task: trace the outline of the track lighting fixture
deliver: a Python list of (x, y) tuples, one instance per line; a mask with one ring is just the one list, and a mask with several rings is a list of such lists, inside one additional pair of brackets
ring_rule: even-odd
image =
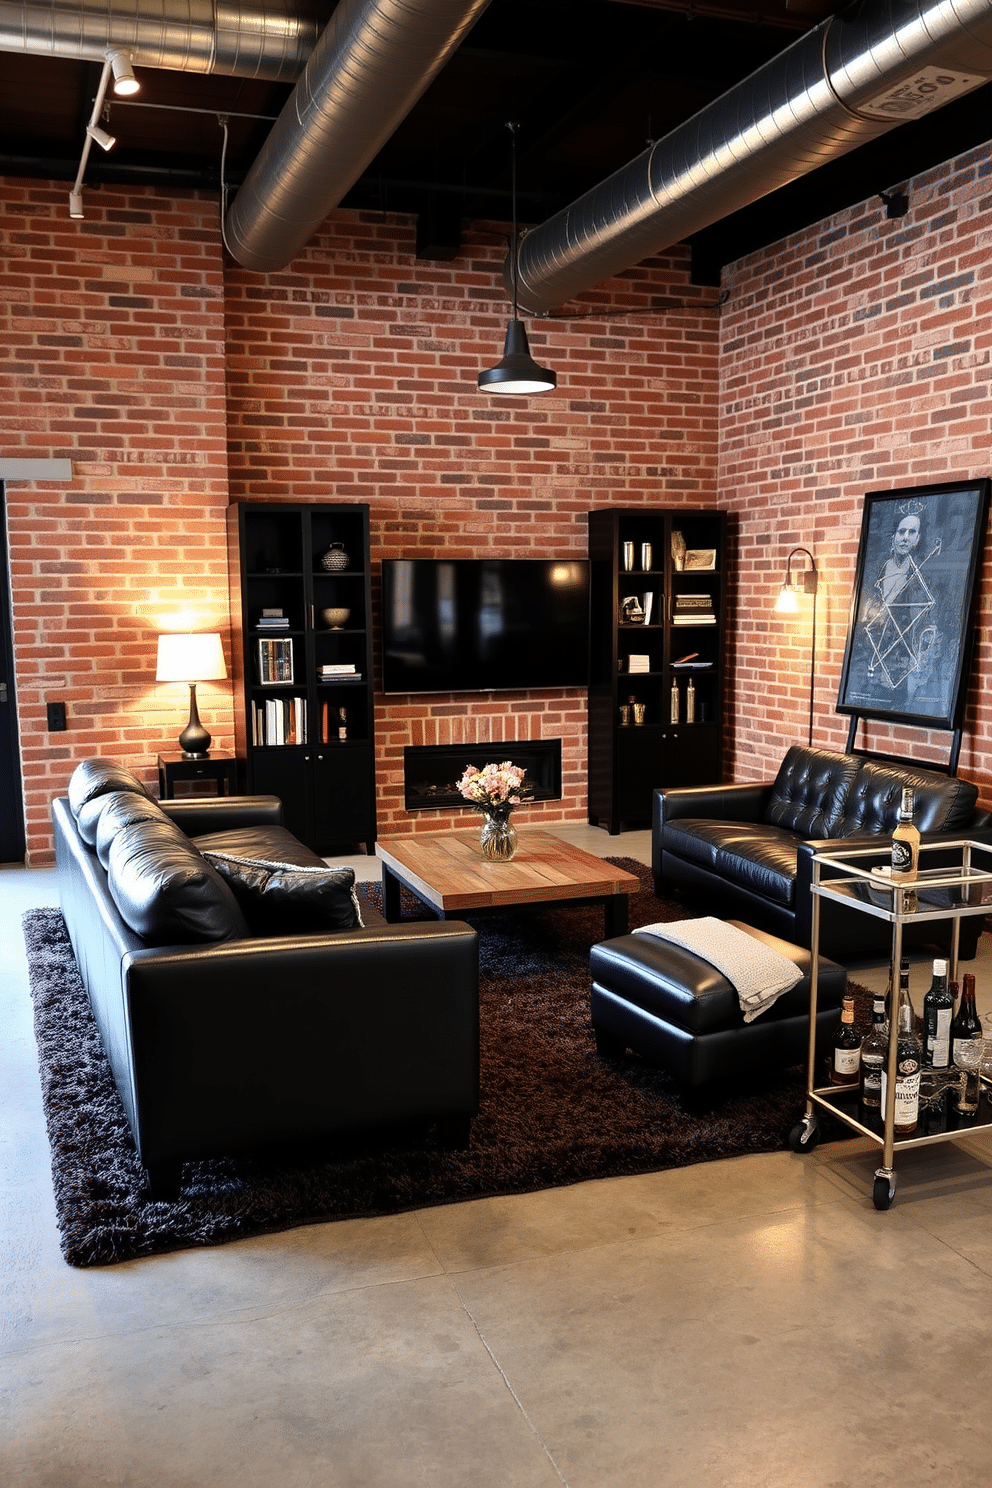
[(507, 128), (511, 131), (512, 153), (511, 197), (512, 203), (511, 270), (513, 293), (513, 317), (507, 328), (503, 357), (498, 364), (478, 374), (477, 382), (480, 390), (504, 394), (528, 395), (553, 390), (557, 381), (555, 371), (540, 366), (531, 358), (525, 326), (518, 316), (518, 262), (516, 163), (516, 133), (519, 127), (516, 123), (508, 123)]
[(89, 137), (106, 151), (111, 150), (116, 143), (116, 137), (110, 134), (100, 126), (96, 125), (88, 125), (86, 132)]
[(82, 220), (84, 215), (81, 190), (73, 189), (69, 195), (69, 215), (71, 219)]
[(119, 49), (109, 49), (105, 54), (106, 60), (110, 63), (113, 74), (113, 90), (116, 96), (123, 97), (132, 96), (140, 91), (140, 85), (134, 73), (129, 55)]

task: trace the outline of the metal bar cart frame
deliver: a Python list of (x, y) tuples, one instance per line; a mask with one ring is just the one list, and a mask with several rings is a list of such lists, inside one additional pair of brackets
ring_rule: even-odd
[[(825, 1110), (882, 1148), (882, 1163), (874, 1175), (872, 1197), (876, 1209), (888, 1210), (895, 1194), (894, 1150), (954, 1140), (992, 1127), (992, 1118), (934, 1134), (895, 1138), (894, 1117), (898, 1031), (895, 1013), (904, 924), (952, 919), (949, 979), (956, 981), (961, 917), (988, 913), (992, 907), (992, 845), (965, 839), (921, 846), (919, 875), (912, 882), (896, 882), (866, 861), (880, 856), (878, 846), (848, 852), (819, 852), (813, 860), (809, 1046), (806, 1113), (789, 1136), (793, 1152), (811, 1151), (820, 1137), (816, 1111)], [(891, 963), (893, 992), (890, 1010), (885, 1109), (881, 1134), (865, 1124), (843, 1102), (836, 1086), (816, 1087), (816, 1025), (821, 902), (826, 899), (892, 923)], [(927, 854), (939, 852), (943, 858), (960, 853), (960, 863), (933, 868), (925, 868)]]

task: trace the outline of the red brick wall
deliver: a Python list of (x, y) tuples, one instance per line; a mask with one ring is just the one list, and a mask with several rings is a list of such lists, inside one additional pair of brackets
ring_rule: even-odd
[[(0, 370), (5, 409), (0, 454), (71, 457), (75, 467), (71, 486), (8, 483), (15, 651), (31, 862), (50, 855), (49, 804), (78, 760), (99, 751), (126, 760), (151, 782), (157, 749), (173, 743), (186, 717), (185, 690), (154, 683), (155, 639), (161, 628), (226, 628), (224, 509), (229, 499), (363, 500), (371, 505), (374, 560), (402, 554), (585, 553), (585, 511), (612, 501), (706, 504), (715, 491), (717, 328), (713, 291), (688, 286), (685, 254), (679, 249), (587, 298), (586, 308), (623, 314), (531, 326), (532, 350), (559, 371), (559, 391), (530, 401), (479, 394), (474, 377), (500, 357), (507, 313), (501, 282), (506, 230), (480, 223), (452, 265), (416, 262), (412, 219), (344, 214), (281, 275), (252, 276), (222, 259), (216, 201), (193, 193), (88, 192), (86, 222), (69, 222), (65, 187), (0, 181), (0, 271), (4, 306)], [(381, 830), (411, 829), (400, 794), (402, 747), (407, 742), (469, 738), (493, 744), (522, 737), (563, 737), (564, 800), (528, 809), (527, 819), (585, 819), (585, 696), (559, 693), (377, 700)], [(222, 684), (200, 688), (201, 712), (218, 748), (232, 745), (230, 690)], [(68, 701), (69, 732), (45, 733), (44, 703), (57, 697)], [(418, 829), (463, 824), (452, 814), (415, 820)], [(659, 298), (691, 307), (642, 315)]]
[[(85, 222), (68, 220), (66, 186), (0, 179), (0, 394), (3, 404), (0, 455), (72, 458), (72, 484), (6, 484), (16, 676), (29, 861), (40, 862), (50, 855), (49, 800), (63, 789), (76, 761), (99, 752), (125, 760), (151, 783), (157, 749), (172, 746), (188, 712), (188, 690), (154, 683), (157, 633), (162, 629), (228, 629), (224, 513), (227, 495), (222, 271), (216, 240), (217, 203), (188, 194), (88, 192)], [(233, 744), (229, 689), (207, 685), (199, 693), (218, 747)], [(46, 732), (45, 702), (58, 698), (67, 701), (68, 732)]]
[[(992, 442), (992, 406), (989, 399), (992, 293), (990, 165), (984, 148), (909, 182), (909, 215), (891, 222), (875, 198), (731, 267), (723, 282), (730, 295), (721, 317), (720, 495), (740, 512), (735, 770), (738, 778), (758, 778), (773, 770), (788, 745), (807, 738), (810, 601), (797, 625), (771, 611), (792, 546), (810, 547), (820, 568), (815, 743), (843, 748), (849, 720), (835, 711), (865, 492), (988, 475)], [(987, 702), (989, 563), (984, 563), (981, 637), (975, 681), (970, 691), (959, 773), (980, 782), (986, 801), (992, 794), (992, 710)], [(872, 724), (858, 739), (874, 749), (947, 760), (948, 735)]]

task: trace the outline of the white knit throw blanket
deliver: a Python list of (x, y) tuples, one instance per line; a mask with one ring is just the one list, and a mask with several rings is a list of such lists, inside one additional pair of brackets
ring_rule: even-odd
[(789, 958), (736, 927), (712, 917), (671, 923), (659, 923), (635, 929), (634, 934), (650, 934), (679, 945), (711, 964), (725, 976), (737, 990), (745, 1023), (749, 1023), (801, 980), (802, 972)]

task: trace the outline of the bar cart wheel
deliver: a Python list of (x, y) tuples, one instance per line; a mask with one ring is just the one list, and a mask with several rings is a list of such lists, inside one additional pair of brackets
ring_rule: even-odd
[(872, 1195), (874, 1207), (880, 1211), (888, 1210), (895, 1195), (896, 1179), (894, 1170), (880, 1167), (875, 1174)]
[(792, 1151), (796, 1153), (806, 1153), (813, 1150), (819, 1142), (820, 1132), (814, 1116), (808, 1113), (803, 1118), (791, 1131), (789, 1135), (789, 1144)]

